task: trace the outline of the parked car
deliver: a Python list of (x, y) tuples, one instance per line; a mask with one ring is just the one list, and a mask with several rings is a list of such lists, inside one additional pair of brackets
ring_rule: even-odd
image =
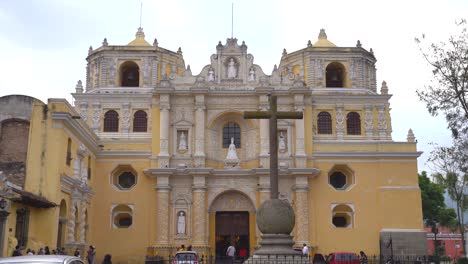
[(83, 260), (77, 257), (72, 256), (60, 255), (29, 255), (25, 256), (20, 256), (4, 258), (0, 258), (0, 264), (12, 263), (21, 264), (84, 264)]
[(177, 252), (174, 257), (173, 264), (199, 264), (199, 261), (197, 252), (193, 251), (180, 251), (182, 252)]
[(349, 252), (335, 252), (328, 255), (326, 262), (329, 264), (359, 264), (359, 258), (355, 253)]

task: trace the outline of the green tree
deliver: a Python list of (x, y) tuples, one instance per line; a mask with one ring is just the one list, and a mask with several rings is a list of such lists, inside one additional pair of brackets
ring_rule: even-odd
[[(463, 245), (465, 244), (464, 232), (465, 232), (463, 213), (468, 208), (468, 201), (465, 189), (468, 183), (468, 32), (466, 20), (462, 19), (457, 25), (460, 29), (460, 33), (449, 38), (448, 42), (444, 42), (427, 44), (424, 36), (415, 39), (424, 57), (432, 68), (433, 78), (430, 85), (418, 90), (417, 93), (421, 101), (425, 102), (429, 113), (435, 116), (442, 113), (445, 117), (448, 127), (452, 133), (453, 143), (451, 147), (436, 146), (431, 153), (429, 160), (435, 167), (436, 173), (436, 180), (446, 188), (449, 195), (456, 203), (456, 212), (458, 219), (458, 227), (461, 233)], [(462, 251), (466, 254), (464, 246)]]
[(445, 255), (445, 249), (437, 239), (438, 229), (438, 225), (445, 226), (451, 228), (457, 226), (456, 214), (453, 208), (446, 208), (443, 195), (445, 190), (444, 185), (430, 180), (425, 171), (422, 171), (419, 175), (419, 186), (421, 191), (423, 218), (426, 224), (431, 227), (431, 231), (434, 235), (434, 256), (441, 256)]

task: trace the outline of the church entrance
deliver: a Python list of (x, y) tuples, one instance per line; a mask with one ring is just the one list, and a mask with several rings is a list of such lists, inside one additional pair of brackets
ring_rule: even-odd
[(222, 211), (220, 212), (216, 212), (215, 225), (215, 247), (217, 263), (222, 263), (222, 259), (226, 259), (226, 251), (230, 244), (234, 245), (236, 249), (236, 256), (249, 256), (249, 250), (250, 246), (249, 239), (249, 211)]

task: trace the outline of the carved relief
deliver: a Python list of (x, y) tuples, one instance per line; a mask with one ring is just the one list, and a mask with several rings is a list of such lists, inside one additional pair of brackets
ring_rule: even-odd
[(82, 120), (86, 123), (88, 118), (88, 103), (86, 102), (81, 102), (79, 105), (80, 110), (79, 113)]
[(127, 133), (130, 131), (130, 104), (128, 103), (126, 103), (122, 105), (122, 118), (121, 116), (122, 124), (122, 132)]
[(373, 119), (372, 108), (368, 106), (368, 107), (365, 108), (365, 127), (366, 131), (370, 132), (373, 128)]
[(157, 201), (158, 207), (157, 216), (158, 220), (157, 231), (157, 240), (156, 238), (157, 243), (163, 244), (167, 244), (168, 243), (169, 231), (169, 223), (168, 219), (169, 215), (168, 209), (169, 205), (169, 192), (167, 191), (158, 191), (157, 194)]
[(344, 130), (344, 126), (345, 122), (344, 119), (343, 108), (339, 107), (338, 106), (336, 113), (336, 129), (339, 130)]
[(382, 130), (386, 130), (387, 128), (387, 122), (385, 114), (385, 108), (380, 106), (378, 115), (379, 125), (379, 129)]
[(101, 113), (102, 111), (100, 107), (100, 104), (94, 104), (93, 106), (92, 123), (92, 127), (94, 131), (95, 132), (99, 132), (101, 124)]
[(255, 212), (255, 208), (253, 204), (249, 198), (241, 193), (233, 191), (234, 192), (227, 192), (222, 194), (215, 199), (210, 208), (210, 212), (223, 211), (244, 211)]
[(308, 241), (309, 235), (309, 230), (308, 226), (309, 222), (308, 201), (307, 197), (308, 193), (306, 192), (297, 192), (297, 190), (295, 194), (296, 198), (295, 212), (296, 216), (296, 241), (298, 241), (298, 243), (304, 243)]
[(75, 227), (76, 209), (76, 202), (72, 202), (70, 209), (69, 216), (67, 224), (67, 240), (70, 244), (71, 243), (75, 241)]

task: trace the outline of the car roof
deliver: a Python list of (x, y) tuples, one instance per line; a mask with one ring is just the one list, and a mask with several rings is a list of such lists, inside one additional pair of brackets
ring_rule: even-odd
[(195, 251), (178, 251), (180, 252), (176, 252), (176, 254), (197, 254), (197, 252)]
[(61, 262), (77, 260), (82, 260), (78, 258), (73, 256), (61, 255), (28, 255), (26, 256), (20, 256), (4, 258), (0, 258), (0, 263), (27, 263), (46, 262)]

